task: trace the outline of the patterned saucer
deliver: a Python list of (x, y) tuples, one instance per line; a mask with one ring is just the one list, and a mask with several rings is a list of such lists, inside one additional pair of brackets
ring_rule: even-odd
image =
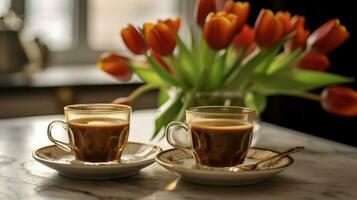
[(74, 178), (85, 179), (110, 179), (124, 177), (132, 175), (136, 173), (141, 169), (153, 163), (157, 154), (163, 150), (160, 147), (152, 145), (132, 142), (128, 142), (127, 146), (126, 146), (122, 156), (121, 161), (93, 163), (87, 162), (77, 161), (71, 153), (66, 152), (54, 145), (46, 146), (36, 150), (32, 154), (33, 158), (39, 162), (57, 171), (61, 175)]
[[(289, 156), (285, 156), (275, 161), (269, 162), (259, 165), (257, 169), (249, 171), (239, 170), (235, 171), (231, 171), (227, 168), (212, 168), (206, 167), (202, 169), (198, 168), (193, 157), (188, 154), (176, 149), (170, 149), (162, 152), (157, 155), (156, 160), (163, 167), (180, 175), (184, 180), (195, 183), (210, 185), (245, 185), (258, 183), (281, 172), (289, 167), (293, 162), (293, 158)], [(243, 164), (252, 164), (266, 158), (280, 153), (272, 150), (259, 148), (250, 148)]]

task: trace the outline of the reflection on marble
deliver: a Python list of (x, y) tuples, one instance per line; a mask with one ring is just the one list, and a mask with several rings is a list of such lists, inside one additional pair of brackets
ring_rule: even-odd
[[(293, 166), (279, 175), (259, 184), (240, 187), (216, 187), (193, 184), (181, 180), (176, 174), (172, 173), (161, 167), (156, 163), (144, 169), (140, 173), (128, 178), (105, 181), (86, 181), (66, 178), (58, 175), (55, 171), (40, 164), (33, 160), (30, 151), (50, 143), (46, 137), (46, 126), (52, 119), (60, 119), (62, 116), (52, 116), (50, 117), (35, 117), (4, 120), (0, 120), (0, 199), (81, 199), (188, 199), (192, 200), (215, 199), (341, 199), (357, 199), (357, 149), (355, 148), (310, 136), (290, 130), (268, 124), (262, 122), (262, 134), (257, 146), (283, 150), (296, 145), (303, 145), (308, 148), (303, 152), (293, 155), (295, 162)], [(141, 111), (134, 113), (130, 136), (130, 141), (149, 141), (150, 135), (153, 128), (154, 111)], [(148, 143), (158, 144), (166, 150), (170, 146), (164, 141), (152, 141)]]

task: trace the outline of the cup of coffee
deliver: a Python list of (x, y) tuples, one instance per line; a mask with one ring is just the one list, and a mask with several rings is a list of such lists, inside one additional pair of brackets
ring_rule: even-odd
[[(77, 160), (88, 162), (97, 162), (120, 161), (121, 156), (128, 140), (130, 120), (131, 110), (132, 110), (130, 106), (113, 104), (78, 104), (64, 107), (65, 122), (57, 120), (49, 123), (47, 132), (49, 140), (55, 144), (60, 148), (68, 152), (72, 152)], [(61, 126), (68, 133), (69, 141), (68, 143), (55, 139), (52, 135), (52, 131), (55, 126)]]
[[(166, 128), (165, 132), (166, 138), (169, 144), (178, 149), (189, 153), (193, 155), (198, 166), (209, 167), (232, 167), (243, 163), (251, 143), (253, 124), (255, 116), (255, 109), (245, 107), (223, 106), (204, 106), (202, 107), (194, 107), (186, 110), (186, 123), (175, 121), (170, 123)], [(187, 147), (175, 142), (174, 136), (178, 133), (177, 129), (184, 129), (189, 137), (189, 146)]]

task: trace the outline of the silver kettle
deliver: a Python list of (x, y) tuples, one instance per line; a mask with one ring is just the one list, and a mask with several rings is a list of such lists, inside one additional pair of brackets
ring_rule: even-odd
[(22, 24), (20, 25), (16, 20), (11, 12), (9, 12), (3, 16), (0, 16), (0, 74), (13, 73), (19, 72), (23, 71), (26, 66), (29, 62), (29, 59), (27, 55), (20, 39), (19, 33), (21, 29)]
[(13, 11), (9, 10), (4, 16), (0, 16), (0, 78), (6, 76), (8, 77), (15, 74), (17, 75), (21, 74), (27, 76), (46, 67), (48, 63), (49, 57), (49, 50), (47, 45), (43, 41), (38, 38), (30, 39), (22, 34), (23, 20), (14, 13)]

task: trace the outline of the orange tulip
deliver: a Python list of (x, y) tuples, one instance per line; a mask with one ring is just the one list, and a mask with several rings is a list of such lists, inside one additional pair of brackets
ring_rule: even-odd
[(216, 0), (198, 0), (197, 2), (196, 9), (197, 7), (196, 14), (196, 20), (198, 24), (201, 28), (203, 28), (206, 20), (207, 15), (212, 12), (215, 13), (217, 10), (217, 4)]
[(294, 38), (290, 41), (289, 41), (288, 45), (291, 49), (295, 49), (299, 48), (304, 49), (306, 48), (306, 43), (310, 33), (310, 31), (306, 30), (302, 27), (298, 27), (296, 31), (296, 34)]
[(259, 46), (270, 48), (276, 45), (282, 38), (284, 34), (284, 26), (281, 20), (280, 20), (275, 16), (271, 10), (263, 9), (262, 9), (256, 21), (255, 26), (256, 31), (255, 38)]
[(236, 15), (224, 12), (218, 12), (207, 17), (207, 20), (204, 27), (204, 37), (208, 44), (212, 49), (219, 50), (226, 48), (231, 42), (233, 38), (236, 27), (237, 20), (237, 16)]
[(280, 11), (276, 13), (276, 17), (283, 23), (284, 31), (284, 36), (287, 35), (293, 31), (293, 23), (291, 18), (291, 14), (288, 12), (282, 12)]
[(245, 25), (239, 34), (236, 35), (233, 40), (233, 45), (237, 48), (243, 48), (247, 49), (253, 46), (254, 46), (254, 31), (249, 25)]
[(115, 77), (117, 79), (123, 82), (129, 81), (130, 80), (132, 76), (132, 72), (129, 67), (127, 63), (130, 62), (128, 58), (117, 54), (112, 52), (107, 52), (102, 54), (100, 59), (97, 65), (100, 68), (104, 71)]
[(345, 41), (346, 41), (349, 36), (349, 32), (346, 30), (345, 26), (341, 25), (338, 19), (333, 19), (331, 20), (330, 20), (312, 33), (309, 37), (308, 40), (308, 46), (309, 46), (313, 49), (326, 54), (330, 52), (339, 46)]
[(318, 53), (314, 53), (312, 52), (307, 55), (298, 63), (298, 67), (304, 69), (312, 70), (317, 71), (323, 71), (327, 70), (330, 66), (330, 63), (328, 57), (324, 54)]
[(250, 9), (250, 4), (247, 2), (235, 2), (232, 0), (230, 0), (226, 2), (224, 6), (224, 10), (225, 12), (234, 14), (238, 17), (237, 22), (236, 32), (238, 32), (242, 29), (244, 25), (247, 21), (249, 15)]
[(291, 26), (292, 31), (297, 29), (300, 28), (304, 28), (305, 26), (305, 17), (300, 15), (295, 15), (291, 18), (292, 28)]
[(306, 48), (307, 37), (308, 38), (310, 34), (310, 31), (305, 29), (305, 19), (304, 17), (299, 15), (295, 15), (295, 16), (291, 18), (291, 32), (295, 30), (296, 34), (292, 40), (288, 41), (286, 47), (289, 49), (295, 49), (299, 48), (304, 49)]
[(161, 55), (158, 53), (154, 51), (152, 51), (152, 55), (155, 60), (160, 63), (163, 68), (168, 72), (171, 74), (172, 72), (171, 68), (169, 67), (167, 63), (163, 60)]
[(173, 32), (177, 33), (180, 27), (181, 21), (179, 17), (175, 18), (177, 19), (167, 19), (163, 21), (158, 21), (161, 22), (162, 22), (166, 24)]
[(321, 95), (321, 104), (324, 109), (329, 112), (340, 115), (345, 116), (352, 117), (356, 117), (357, 115), (357, 91), (354, 90), (350, 88), (341, 86), (332, 86), (323, 90), (322, 94)]
[(143, 37), (139, 31), (133, 26), (131, 25), (127, 25), (129, 26), (121, 30), (121, 35), (124, 42), (128, 49), (135, 54), (139, 55), (141, 54), (145, 54), (147, 49), (147, 47)]
[(159, 24), (144, 23), (144, 28), (145, 38), (147, 43), (152, 49), (158, 53), (163, 56), (166, 56), (172, 54), (175, 48), (176, 44), (176, 38), (175, 33), (171, 30), (169, 26), (162, 22), (157, 23)]

